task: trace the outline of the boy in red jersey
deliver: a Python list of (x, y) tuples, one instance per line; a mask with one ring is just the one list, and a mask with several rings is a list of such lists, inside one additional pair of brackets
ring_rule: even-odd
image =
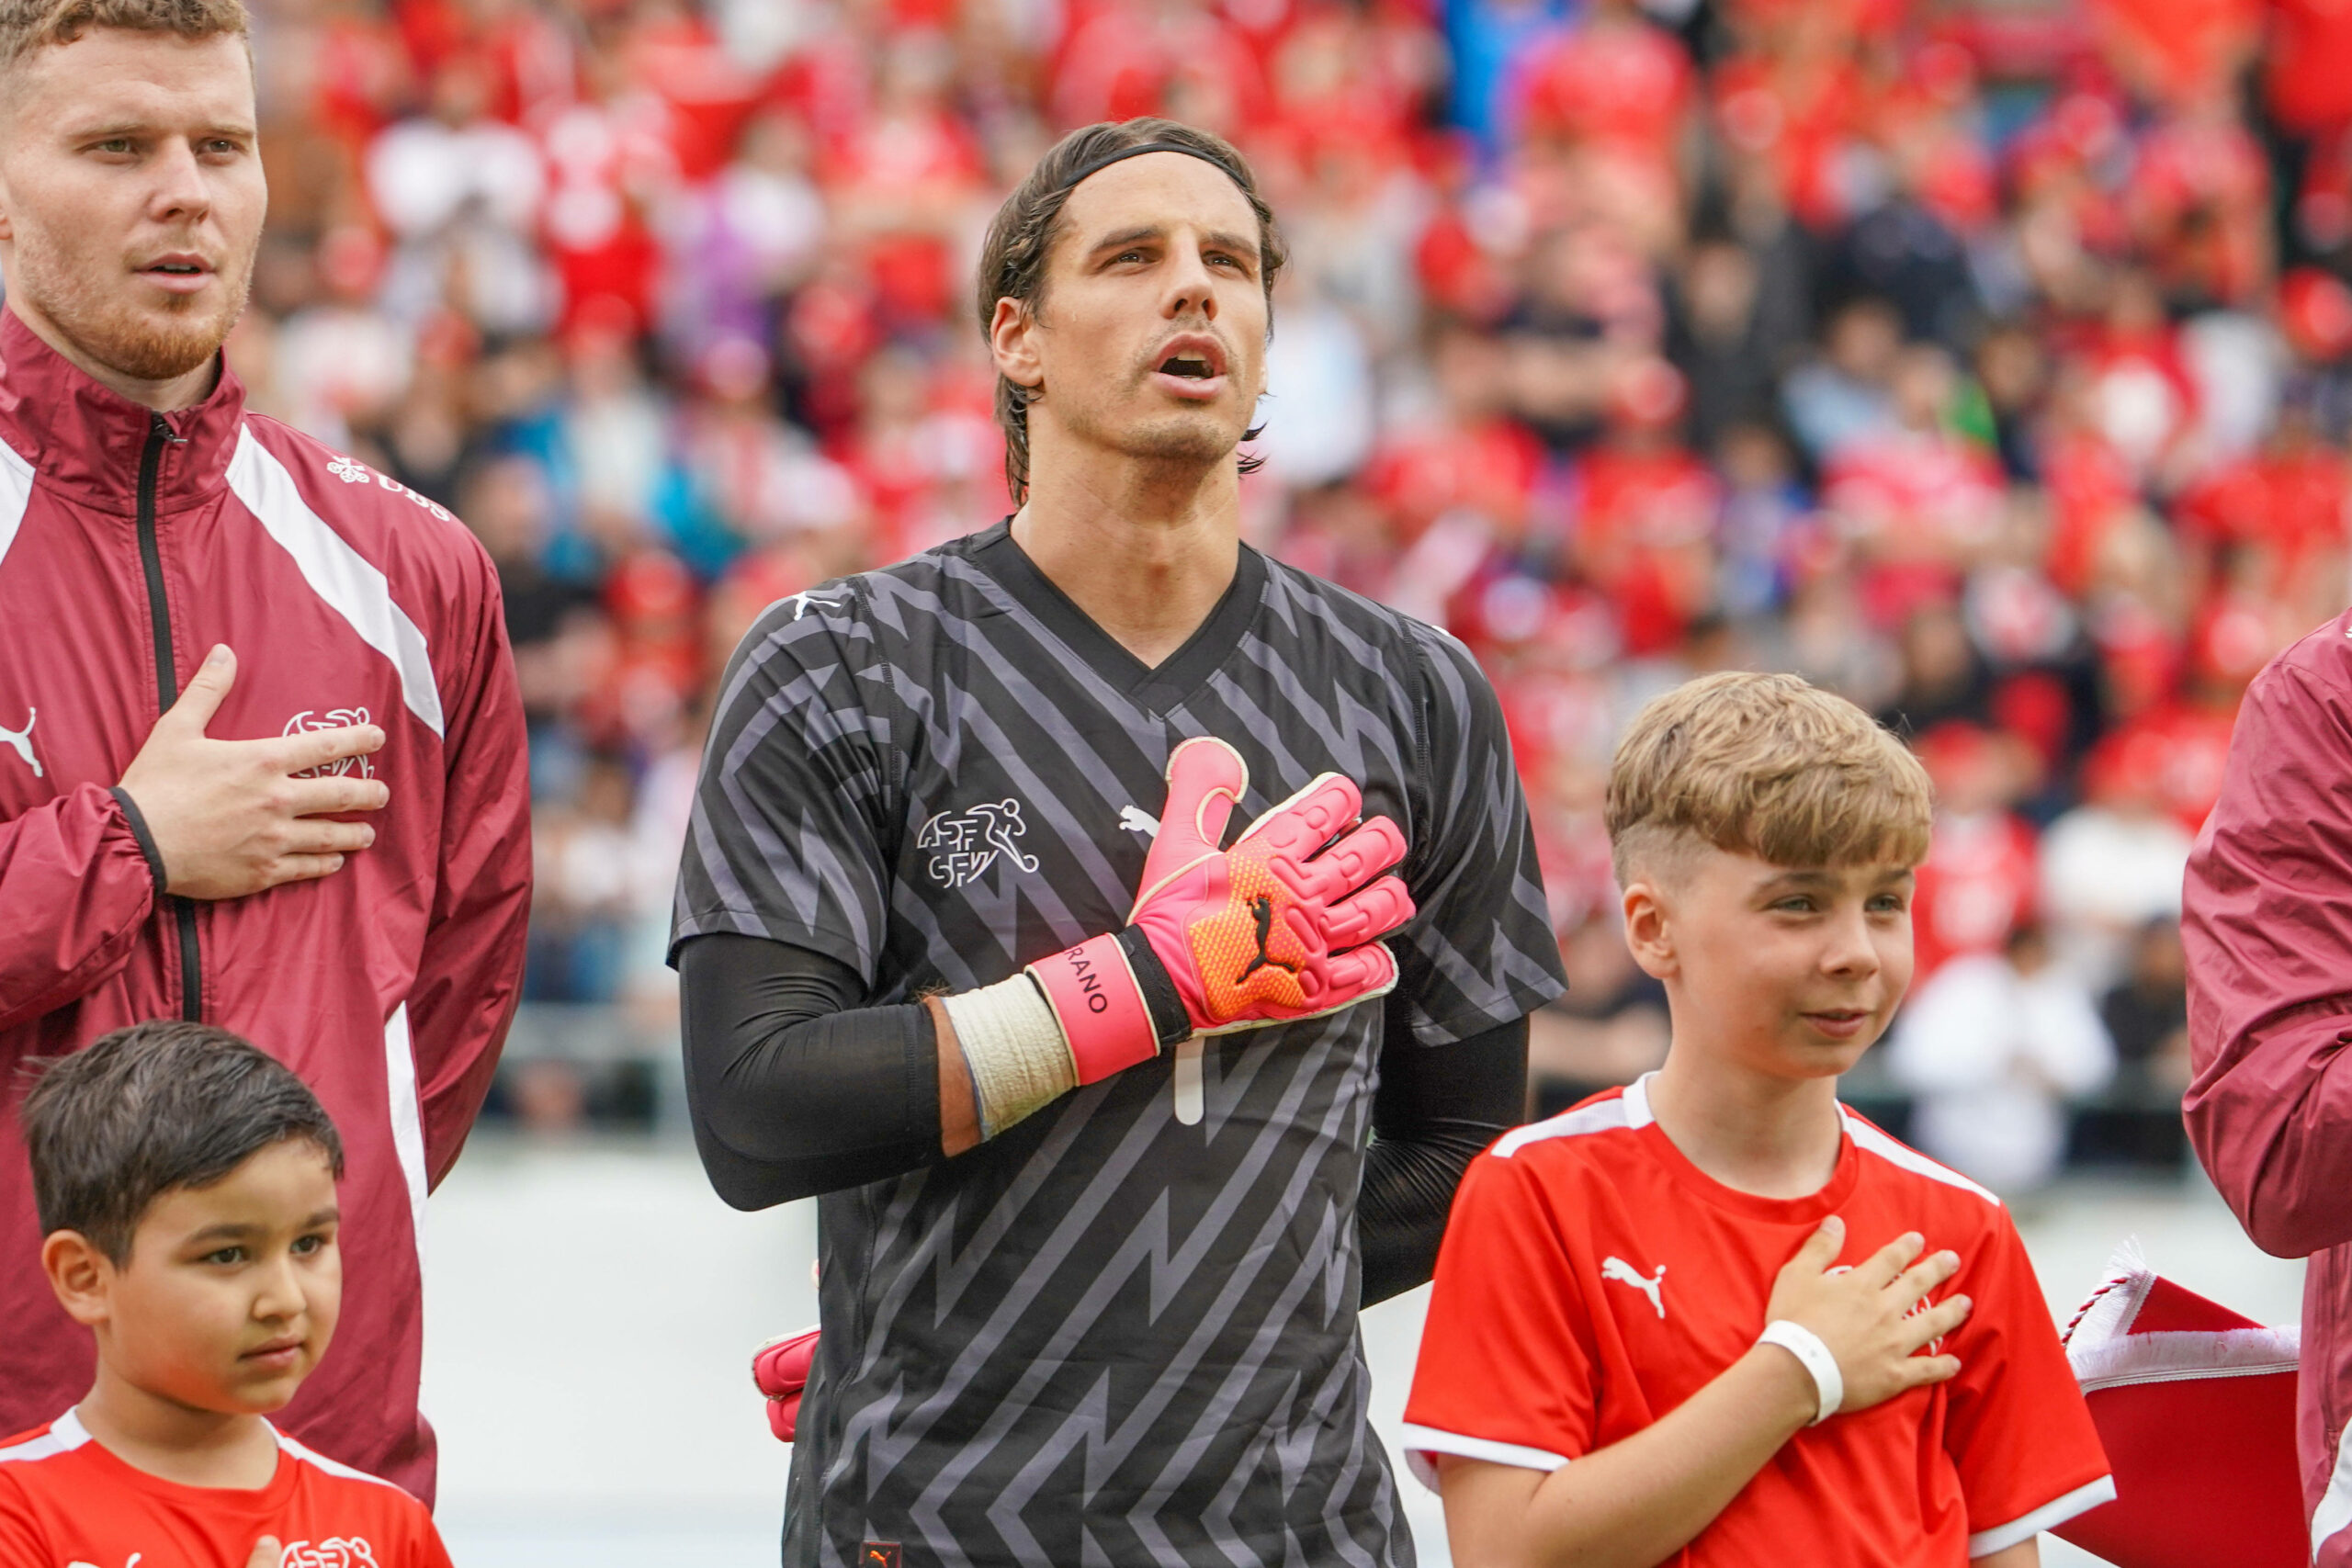
[(1835, 1083), (1884, 1029), (1912, 974), (1907, 901), (1929, 833), (1929, 786), (1915, 758), (1853, 705), (1790, 676), (1733, 673), (1696, 680), (1649, 705), (1619, 746), (1606, 805), (1631, 949), (1668, 991), (1673, 1043), (1659, 1072), (1502, 1138), (1474, 1163), (1452, 1210), (1406, 1419), (1413, 1467), (1441, 1488), (1455, 1561), (1505, 1568), (1561, 1564), (1714, 1568), (1801, 1562), (1813, 1568), (2031, 1567), (2038, 1532), (2115, 1495), (2107, 1463), (2014, 1225), (1995, 1196), (1909, 1149), (1838, 1104)]
[(58, 1301), (96, 1339), (97, 1374), (88, 1397), (47, 1425), (0, 1442), (0, 1563), (11, 1568), (141, 1562), (175, 1568), (448, 1568), (449, 1560), (423, 1506), (394, 1485), (317, 1455), (277, 1432), (262, 1414), (284, 1407), (325, 1351), (342, 1305), (336, 1183), (343, 1172), (343, 1145), (317, 1099), (288, 1067), (223, 1030), (195, 1022), (159, 1021), (121, 1029), (50, 1067), (24, 1102), (22, 1117), (44, 1237), (40, 1259)]

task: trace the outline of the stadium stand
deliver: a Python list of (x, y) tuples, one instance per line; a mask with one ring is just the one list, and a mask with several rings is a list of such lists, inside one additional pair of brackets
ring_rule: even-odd
[(539, 882), (529, 1000), (623, 1009), (575, 1061), (565, 1027), (527, 1028), (502, 1102), (543, 1123), (650, 1102), (613, 1039), (664, 1040), (674, 1004), (661, 950), (695, 757), (716, 671), (761, 605), (992, 521), (1009, 509), (965, 279), (986, 216), (1055, 133), (1091, 119), (1164, 112), (1235, 136), (1266, 178), (1298, 260), (1279, 298), (1262, 474), (1245, 486), (1251, 535), (1265, 548), (1447, 626), (1478, 651), (1505, 698), (1577, 993), (1538, 1021), (1538, 1098), (1631, 1077), (1663, 1047), (1658, 1000), (1617, 953), (1598, 794), (1616, 728), (1647, 694), (1712, 667), (1791, 668), (1851, 695), (1912, 737), (1937, 776), (1943, 811), (1917, 913), (1923, 967), (2037, 955), (1996, 982), (2069, 991), (2101, 1021), (2111, 1063), (2077, 1086), (2076, 1155), (2165, 1164), (2180, 1158), (2179, 863), (2214, 795), (2237, 694), (2272, 651), (2346, 603), (2352, 371), (2352, 13), (2309, 0), (270, 0), (258, 48), (274, 209), (252, 309), (230, 350), (255, 400), (461, 513), (499, 559), (533, 734)]

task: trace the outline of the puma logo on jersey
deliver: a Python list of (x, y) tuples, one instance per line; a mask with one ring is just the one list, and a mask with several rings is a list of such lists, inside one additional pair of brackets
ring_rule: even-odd
[(1273, 917), (1273, 901), (1270, 896), (1261, 895), (1251, 899), (1250, 904), (1255, 923), (1256, 953), (1234, 982), (1237, 987), (1247, 982), (1252, 974), (1261, 967), (1275, 967), (1295, 975), (1298, 973), (1297, 965), (1272, 958), (1268, 949)]
[(1132, 804), (1121, 807), (1119, 825), (1123, 829), (1143, 833), (1148, 838), (1155, 838), (1159, 824), (1157, 820)]
[(1645, 1276), (1621, 1258), (1611, 1256), (1604, 1259), (1600, 1272), (1604, 1280), (1630, 1286), (1646, 1294), (1661, 1321), (1667, 1316), (1662, 1299), (1662, 1283), (1667, 1266), (1657, 1266), (1654, 1276)]
[(28, 708), (26, 724), (21, 730), (14, 731), (0, 728), (0, 743), (4, 743), (14, 750), (37, 779), (44, 776), (43, 767), (35, 755), (29, 737), (37, 718), (37, 708)]
[(933, 815), (918, 832), (916, 847), (934, 852), (927, 865), (931, 875), (944, 887), (959, 887), (979, 877), (1001, 856), (1023, 873), (1035, 873), (1040, 863), (1020, 850), (1013, 840), (1026, 833), (1019, 800), (1010, 797), (1000, 802), (985, 803), (960, 812), (949, 811)]

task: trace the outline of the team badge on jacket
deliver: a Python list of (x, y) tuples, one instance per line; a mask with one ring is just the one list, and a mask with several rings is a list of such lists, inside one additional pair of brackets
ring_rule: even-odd
[(981, 876), (1001, 855), (1022, 873), (1035, 873), (1039, 862), (1021, 851), (1014, 840), (1026, 833), (1019, 800), (1010, 797), (1001, 801), (979, 805), (962, 811), (941, 812), (929, 819), (918, 833), (917, 848), (933, 852), (926, 869), (944, 887), (957, 888)]
[[(306, 732), (326, 730), (373, 723), (367, 707), (349, 707), (326, 710), (304, 710), (292, 716), (280, 733), (288, 738)], [(339, 776), (356, 773), (364, 779), (376, 776), (372, 761), (365, 755), (340, 759), (290, 775), (299, 778)]]

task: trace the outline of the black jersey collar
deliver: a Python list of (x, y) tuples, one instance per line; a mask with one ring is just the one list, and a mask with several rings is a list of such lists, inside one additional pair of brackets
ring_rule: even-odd
[(1082, 611), (1032, 560), (1011, 536), (1009, 518), (973, 536), (970, 559), (1066, 644), (1099, 676), (1146, 709), (1161, 713), (1182, 702), (1233, 654), (1262, 602), (1267, 570), (1263, 557), (1246, 543), (1239, 545), (1235, 577), (1204, 622), (1180, 648), (1156, 667), (1146, 665)]

